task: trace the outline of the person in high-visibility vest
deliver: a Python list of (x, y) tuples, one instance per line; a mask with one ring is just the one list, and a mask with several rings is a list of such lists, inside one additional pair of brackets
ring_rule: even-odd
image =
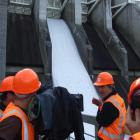
[(16, 73), (15, 77), (14, 75), (12, 91), (14, 92), (14, 101), (9, 103), (5, 110), (4, 110), (2, 118), (0, 118), (0, 139), (7, 140), (35, 140), (34, 129), (31, 123), (28, 118), (27, 114), (28, 112), (28, 108), (30, 105), (31, 100), (35, 97), (36, 93), (39, 89), (41, 85), (41, 82), (40, 82), (37, 74), (31, 69), (24, 69)]
[(14, 93), (12, 91), (13, 82), (14, 76), (9, 76), (5, 78), (4, 78), (0, 84), (0, 115), (1, 117), (4, 110), (9, 103), (9, 102), (13, 101), (14, 95)]
[(99, 109), (97, 114), (96, 119), (99, 125), (98, 135), (98, 139), (101, 140), (123, 140), (124, 136), (123, 133), (126, 120), (126, 109), (124, 101), (119, 95), (116, 91), (115, 88), (114, 83), (115, 85), (113, 78), (111, 74), (107, 72), (101, 72), (97, 77), (96, 81), (94, 82), (94, 86), (95, 86), (98, 92), (101, 99), (102, 100), (100, 100), (93, 98), (92, 103), (93, 101), (93, 104), (97, 105)]
[(137, 79), (131, 84), (130, 89), (128, 95), (128, 102), (129, 106), (127, 112), (127, 116), (126, 125), (130, 132), (132, 136), (128, 139), (133, 140), (140, 140), (140, 78)]

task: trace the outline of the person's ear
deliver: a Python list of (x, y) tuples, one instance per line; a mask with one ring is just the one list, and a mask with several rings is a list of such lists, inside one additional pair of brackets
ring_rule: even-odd
[(8, 93), (6, 98), (12, 101), (14, 101), (15, 97), (13, 93)]

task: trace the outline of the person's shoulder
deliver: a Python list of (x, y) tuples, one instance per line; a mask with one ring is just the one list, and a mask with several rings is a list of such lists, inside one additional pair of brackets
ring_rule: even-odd
[(136, 133), (132, 135), (130, 140), (139, 140), (140, 136), (140, 132), (139, 132), (137, 133)]
[(114, 106), (112, 102), (108, 101), (104, 103), (103, 106)]
[(0, 140), (2, 139), (3, 140), (8, 140), (12, 139), (10, 140), (15, 139), (20, 139), (22, 126), (22, 122), (21, 121), (18, 117), (14, 116), (9, 116), (11, 117), (6, 118), (2, 121), (0, 123)]
[(117, 109), (115, 105), (111, 102), (107, 101), (109, 102), (105, 102), (103, 105), (103, 108), (111, 109), (110, 110), (115, 108), (116, 109)]

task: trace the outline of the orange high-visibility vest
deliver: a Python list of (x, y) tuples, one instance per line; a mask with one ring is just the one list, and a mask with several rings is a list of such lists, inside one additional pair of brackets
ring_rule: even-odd
[(98, 132), (98, 136), (104, 140), (123, 140), (123, 132), (126, 120), (126, 109), (124, 101), (118, 94), (114, 95), (113, 95), (106, 100), (105, 102), (111, 102), (119, 111), (119, 116), (113, 123), (106, 127), (101, 127)]
[(34, 130), (32, 125), (29, 121), (26, 115), (20, 108), (16, 106), (12, 103), (9, 103), (4, 112), (3, 111), (3, 115), (1, 119), (0, 117), (0, 122), (9, 117), (14, 116), (18, 117), (21, 121), (22, 123), (22, 140), (34, 140)]

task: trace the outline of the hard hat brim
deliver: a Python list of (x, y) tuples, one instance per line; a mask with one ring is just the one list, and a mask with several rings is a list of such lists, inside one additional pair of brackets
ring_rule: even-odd
[(14, 93), (19, 94), (31, 94), (39, 90), (41, 86), (41, 82), (39, 82), (38, 85), (38, 87), (34, 88), (34, 89), (29, 91), (28, 89), (27, 93), (25, 90), (24, 92), (19, 90), (13, 89)]
[(93, 83), (94, 86), (105, 86), (110, 85), (114, 85), (114, 83), (105, 83), (107, 84), (103, 83)]

